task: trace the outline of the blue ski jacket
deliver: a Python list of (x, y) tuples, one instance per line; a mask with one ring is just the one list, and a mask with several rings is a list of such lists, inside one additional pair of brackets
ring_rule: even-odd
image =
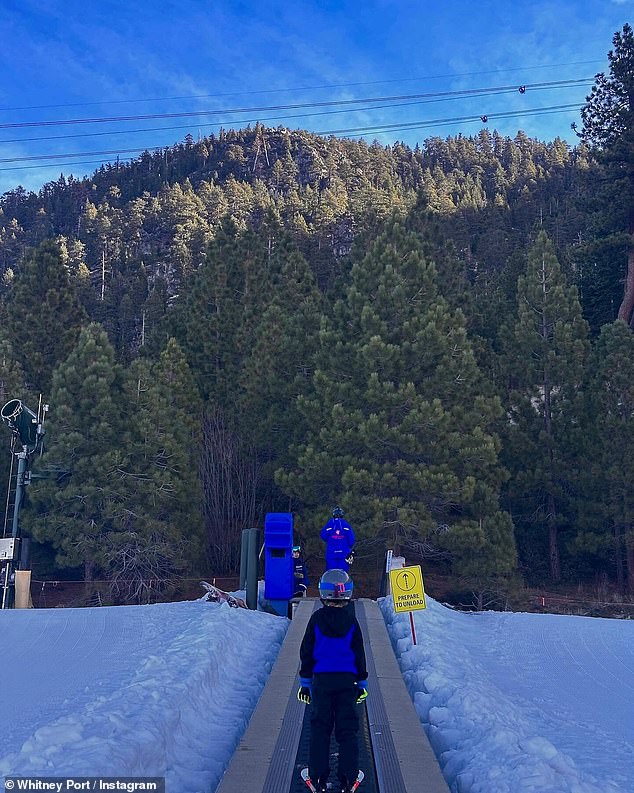
[(355, 543), (355, 536), (352, 527), (347, 521), (342, 518), (331, 518), (328, 522), (322, 529), (320, 533), (320, 538), (326, 542), (326, 569), (338, 568), (348, 572), (349, 564), (345, 561), (353, 547)]
[(312, 678), (313, 674), (350, 672), (358, 682), (368, 678), (363, 638), (360, 627), (355, 615), (353, 605), (350, 603), (345, 606), (323, 606), (312, 614), (307, 626), (300, 648), (300, 678)]
[(299, 585), (309, 586), (309, 579), (304, 561), (301, 558), (293, 559), (293, 566), (294, 586), (296, 590)]

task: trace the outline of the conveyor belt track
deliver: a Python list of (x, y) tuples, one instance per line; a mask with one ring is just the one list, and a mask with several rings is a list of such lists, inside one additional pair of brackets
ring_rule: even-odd
[[(369, 695), (362, 710), (360, 737), (360, 765), (366, 777), (358, 793), (448, 793), (448, 789), (404, 685), (379, 609), (374, 601), (360, 599), (355, 605), (357, 617), (364, 635), (369, 677), (368, 683)], [(306, 793), (306, 788), (298, 774), (308, 763), (309, 709), (297, 700), (299, 648), (308, 619), (318, 602), (305, 599), (298, 607), (271, 675), (243, 737), (215, 793)], [(336, 781), (336, 758), (332, 757), (331, 778)], [(333, 738), (331, 753), (336, 754), (337, 748)]]
[[(367, 714), (365, 706), (359, 706), (360, 714), (359, 749), (359, 765), (366, 775), (359, 793), (379, 793), (377, 786)], [(290, 793), (307, 793), (307, 788), (300, 776), (301, 769), (308, 766), (311, 707), (307, 706), (302, 726), (302, 730), (295, 762), (295, 771), (293, 777), (293, 783), (290, 789)], [(330, 747), (330, 763), (331, 773), (330, 782), (337, 783), (336, 771), (338, 758), (338, 748), (333, 734)]]

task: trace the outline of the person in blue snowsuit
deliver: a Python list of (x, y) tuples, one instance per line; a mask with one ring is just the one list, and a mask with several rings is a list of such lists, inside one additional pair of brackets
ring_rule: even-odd
[(332, 510), (332, 517), (321, 530), (320, 537), (326, 544), (326, 569), (340, 569), (348, 572), (354, 553), (353, 548), (355, 542), (355, 536), (352, 527), (344, 518), (344, 510), (338, 506)]
[(305, 564), (301, 554), (301, 546), (296, 545), (292, 547), (293, 573), (293, 597), (305, 597), (307, 593), (307, 588), (310, 584)]
[(330, 772), (330, 742), (333, 727), (339, 750), (337, 771), (340, 787), (333, 788), (333, 793), (348, 793), (357, 778), (359, 769), (359, 752), (358, 741), (359, 719), (356, 707), (367, 698), (367, 672), (363, 636), (351, 602), (353, 583), (345, 571), (331, 568), (322, 575), (318, 586), (322, 607), (311, 614), (300, 648), (300, 686), (297, 693), (298, 700), (311, 705), (308, 773), (318, 793), (325, 793)]

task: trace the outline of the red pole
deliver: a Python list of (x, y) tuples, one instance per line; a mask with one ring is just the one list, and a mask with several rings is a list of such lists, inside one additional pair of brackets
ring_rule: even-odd
[(410, 622), (413, 641), (413, 644), (416, 645), (417, 643), (416, 639), (416, 635), (413, 617), (413, 612), (411, 611), (409, 612), (410, 618)]

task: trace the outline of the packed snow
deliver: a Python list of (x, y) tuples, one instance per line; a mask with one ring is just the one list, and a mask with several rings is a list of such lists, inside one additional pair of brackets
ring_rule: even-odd
[[(165, 776), (167, 793), (213, 793), (265, 684), (290, 622), (286, 618), (200, 601), (143, 606), (0, 611), (0, 638), (2, 642), (2, 729), (0, 733), (0, 776)], [(394, 615), (389, 598), (380, 602), (405, 681), (453, 793), (632, 793), (634, 789), (634, 621), (513, 613), (460, 613), (429, 599), (427, 610), (414, 612), (418, 645), (412, 643), (408, 615)]]
[(634, 789), (634, 621), (544, 614), (454, 611), (428, 598), (426, 610), (413, 612), (417, 643), (413, 644), (408, 614), (395, 615), (388, 599), (380, 602), (407, 687), (452, 793), (632, 793)]
[(210, 792), (215, 789), (255, 706), (283, 641), (289, 621), (269, 614), (202, 601), (141, 606), (0, 611), (0, 635), (2, 642), (2, 729), (0, 733), (0, 776), (50, 776), (165, 777), (168, 793)]

